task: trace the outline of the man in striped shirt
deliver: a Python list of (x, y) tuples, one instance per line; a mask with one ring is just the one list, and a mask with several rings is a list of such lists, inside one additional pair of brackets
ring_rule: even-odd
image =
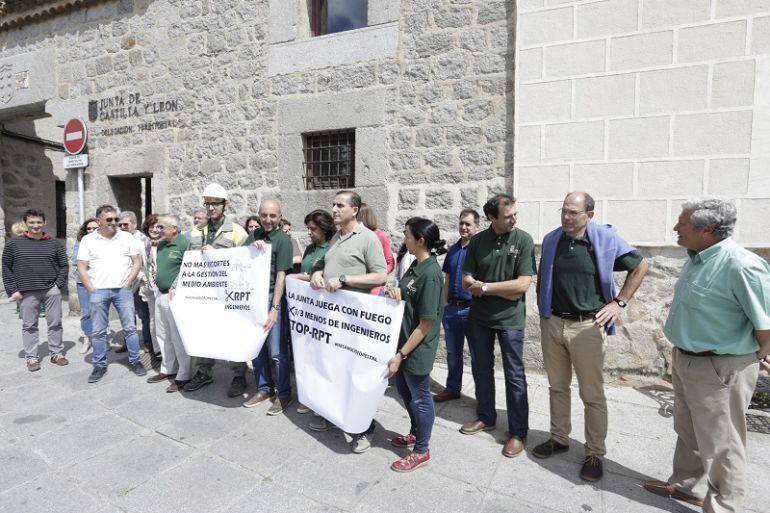
[(21, 236), (13, 238), (5, 247), (2, 258), (3, 284), (10, 299), (22, 302), (20, 308), (22, 316), (22, 337), (28, 370), (32, 372), (41, 370), (37, 347), (39, 339), (38, 324), (38, 314), (41, 301), (45, 303), (48, 332), (48, 344), (51, 362), (57, 365), (63, 366), (69, 363), (63, 353), (61, 291), (67, 284), (68, 262), (65, 249), (61, 243), (44, 232), (45, 222), (45, 215), (42, 210), (30, 209), (24, 213), (23, 220), (27, 228)]

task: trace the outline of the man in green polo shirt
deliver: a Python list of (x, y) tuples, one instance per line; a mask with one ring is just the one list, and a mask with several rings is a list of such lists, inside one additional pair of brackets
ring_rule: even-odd
[[(310, 282), (311, 287), (315, 289), (325, 289), (331, 293), (341, 288), (358, 292), (369, 293), (371, 289), (385, 283), (387, 276), (387, 269), (382, 245), (376, 235), (357, 220), (357, 215), (362, 203), (361, 197), (356, 192), (343, 190), (336, 194), (332, 207), (332, 216), (338, 231), (330, 240), (328, 250), (322, 259), (316, 262)], [(371, 445), (370, 436), (374, 428), (374, 422), (367, 432), (353, 435), (352, 451), (357, 454), (367, 451)], [(323, 418), (319, 418), (309, 424), (310, 429), (317, 431), (324, 431), (335, 427)]]
[[(281, 219), (281, 206), (276, 200), (267, 199), (260, 202), (259, 213), (261, 227), (251, 233), (242, 245), (252, 244), (261, 249), (270, 248), (271, 256), (269, 283), (269, 293), (270, 309), (265, 329), (269, 333), (258, 356), (252, 361), (257, 390), (242, 406), (249, 408), (257, 406), (275, 395), (275, 399), (266, 414), (272, 416), (280, 414), (292, 403), (290, 377), (290, 370), (288, 340), (282, 327), (282, 320), (285, 300), (284, 295), (286, 273), (292, 268), (292, 247), (290, 238), (279, 226)], [(275, 380), (271, 371), (271, 359), (275, 368)]]
[[(608, 421), (607, 404), (604, 392), (603, 368), (607, 335), (615, 334), (614, 323), (641, 283), (648, 267), (641, 254), (617, 235), (612, 227), (593, 223), (595, 200), (587, 192), (573, 192), (567, 195), (560, 210), (561, 226), (547, 234), (544, 239), (537, 283), (543, 359), (549, 382), (551, 426), (549, 439), (533, 449), (532, 454), (539, 458), (546, 458), (569, 450), (569, 436), (571, 429), (571, 387), (573, 366), (578, 379), (580, 396), (584, 404), (585, 430), (585, 459), (579, 475), (583, 480), (596, 481), (602, 477)], [(616, 295), (612, 271), (628, 272), (623, 288)]]
[(673, 472), (667, 482), (649, 481), (644, 486), (648, 491), (701, 506), (705, 512), (741, 512), (745, 492), (746, 448), (747, 427), (745, 417), (758, 378), (759, 362), (770, 363), (770, 266), (764, 259), (740, 246), (730, 238), (737, 220), (737, 211), (733, 202), (716, 199), (703, 199), (686, 202), (674, 228), (678, 235), (678, 244), (686, 248), (688, 259), (677, 283), (664, 332), (673, 345), (672, 378), (674, 390), (674, 429), (678, 436), (673, 461)]
[(161, 232), (161, 239), (157, 247), (155, 283), (160, 294), (155, 301), (155, 321), (156, 337), (161, 350), (162, 358), (160, 373), (147, 379), (147, 383), (156, 383), (174, 379), (167, 388), (166, 392), (177, 392), (190, 380), (190, 358), (186, 352), (177, 329), (169, 304), (169, 292), (177, 278), (179, 274), (185, 252), (188, 246), (188, 240), (180, 231), (180, 220), (178, 216), (169, 214), (163, 214), (158, 217), (157, 225)]
[(528, 233), (516, 228), (517, 212), (515, 198), (505, 194), (497, 194), (482, 207), (491, 224), (489, 228), (476, 234), (469, 243), (463, 269), (463, 285), (472, 295), (469, 317), (469, 345), (472, 349), (472, 370), (476, 391), (478, 418), (461, 426), (461, 433), (469, 435), (494, 429), (496, 422), (494, 373), (494, 343), (496, 337), (500, 344), (504, 370), (509, 436), (502, 453), (510, 457), (522, 454), (528, 430), (528, 407), (527, 386), (523, 358), (523, 339), (526, 314), (524, 296), (536, 271), (533, 239)]

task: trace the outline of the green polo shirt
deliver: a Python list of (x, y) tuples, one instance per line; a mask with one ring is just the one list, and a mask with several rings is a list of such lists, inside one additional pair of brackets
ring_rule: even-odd
[[(596, 263), (595, 253), (589, 239), (585, 236), (573, 239), (563, 233), (557, 246), (553, 268), (553, 291), (552, 308), (553, 312), (577, 314), (595, 312), (604, 307), (605, 303), (602, 292), (600, 279)], [(614, 271), (633, 271), (644, 258), (638, 251), (634, 250), (616, 259), (614, 263)]]
[(218, 223), (214, 223), (210, 220), (208, 221), (207, 226), (208, 227), (206, 239), (206, 245), (212, 245), (220, 228), (222, 227), (225, 221), (225, 217), (223, 216)]
[(675, 287), (674, 297), (663, 332), (676, 347), (693, 352), (712, 351), (719, 354), (736, 355), (746, 355), (759, 350), (753, 331), (770, 329), (770, 266), (765, 260), (728, 238), (698, 253), (688, 251), (689, 258)]
[[(371, 273), (386, 273), (387, 269), (382, 244), (374, 233), (358, 222), (354, 230), (343, 238), (338, 230), (331, 240), (325, 255), (313, 266), (313, 271), (323, 270), (324, 277), (328, 279), (338, 277), (342, 275), (355, 276)], [(369, 293), (372, 287), (359, 289), (344, 285), (345, 290)]]
[[(536, 274), (535, 256), (533, 239), (528, 233), (516, 228), (510, 232), (498, 235), (491, 227), (476, 234), (469, 243), (462, 273), (472, 275), (475, 279), (487, 283), (493, 283), (517, 279), (521, 276), (532, 276)], [(479, 297), (473, 297), (469, 317), (484, 326), (495, 329), (513, 330), (525, 328), (525, 296), (513, 302), (498, 296), (487, 295)]]
[(312, 275), (314, 265), (323, 258), (326, 253), (329, 246), (329, 241), (326, 241), (319, 245), (313, 244), (306, 247), (302, 259), (300, 267), (300, 272), (305, 274)]
[(155, 279), (158, 289), (163, 293), (167, 293), (177, 279), (183, 261), (184, 253), (187, 249), (189, 243), (186, 237), (180, 233), (175, 239), (170, 242), (162, 240), (158, 243), (156, 259), (156, 275)]
[(265, 232), (263, 228), (259, 228), (250, 234), (242, 244), (243, 246), (247, 246), (258, 240), (262, 240), (271, 245), (271, 260), (270, 269), (269, 292), (271, 295), (274, 291), (276, 273), (282, 271), (286, 272), (292, 268), (292, 249), (290, 237), (284, 232), (280, 228), (276, 228), (270, 232)]
[(407, 359), (400, 365), (403, 370), (414, 375), (426, 375), (431, 373), (437, 352), (443, 305), (442, 299), (444, 278), (441, 268), (437, 262), (435, 257), (431, 256), (422, 262), (415, 262), (406, 272), (399, 283), (402, 298), (404, 302), (404, 310), (398, 345), (399, 349), (405, 344), (409, 337), (423, 319), (434, 321), (431, 329), (418, 346), (409, 354)]

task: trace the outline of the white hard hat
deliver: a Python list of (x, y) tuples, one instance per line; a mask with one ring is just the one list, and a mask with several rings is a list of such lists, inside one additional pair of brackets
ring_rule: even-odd
[(202, 196), (207, 197), (219, 198), (227, 200), (227, 193), (225, 189), (220, 185), (216, 183), (212, 183), (205, 187), (203, 191)]

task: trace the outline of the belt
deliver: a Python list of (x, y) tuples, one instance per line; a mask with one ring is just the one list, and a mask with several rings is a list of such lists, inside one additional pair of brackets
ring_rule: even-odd
[(581, 321), (586, 320), (593, 320), (597, 312), (588, 312), (576, 314), (570, 313), (560, 313), (554, 312), (553, 314), (561, 318), (569, 320), (577, 320)]
[(701, 357), (724, 356), (732, 356), (730, 355), (722, 355), (718, 354), (713, 351), (695, 352), (688, 351), (680, 348), (677, 348), (680, 352), (686, 355), (696, 357)]
[(461, 307), (466, 308), (471, 306), (471, 301), (469, 300), (463, 300), (452, 299), (448, 300), (449, 304)]

